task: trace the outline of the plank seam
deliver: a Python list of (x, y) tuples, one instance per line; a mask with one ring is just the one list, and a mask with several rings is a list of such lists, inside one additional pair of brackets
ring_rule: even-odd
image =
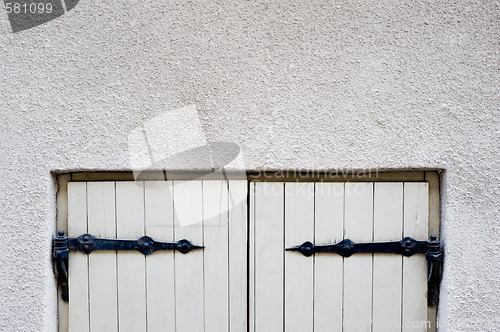
[[(173, 256), (173, 273), (174, 277), (173, 279), (174, 283), (174, 287), (173, 291), (174, 295), (174, 330), (177, 331), (177, 307), (176, 303), (177, 299), (177, 291), (176, 264), (176, 259), (177, 253), (178, 252), (174, 251)], [(175, 183), (173, 180), (171, 183), (172, 209), (172, 232), (173, 240), (176, 241), (176, 237), (175, 232), (176, 232), (176, 228), (175, 221), (176, 223), (175, 212), (176, 214), (175, 207)]]
[[(285, 283), (286, 267), (285, 254), (283, 254), (283, 261), (282, 259), (283, 267), (283, 275), (282, 282), (283, 286), (282, 287), (283, 293), (282, 297), (283, 305), (283, 311), (282, 315), (283, 327), (283, 332), (285, 332), (286, 328), (286, 319), (285, 315), (286, 309), (286, 299), (285, 295), (286, 295)], [(286, 185), (284, 182), (282, 185), (283, 194), (282, 213), (282, 218), (283, 238), (283, 242), (281, 243), (285, 244), (286, 238), (285, 220), (286, 212)]]
[[(120, 327), (119, 320), (119, 302), (118, 293), (119, 286), (118, 281), (119, 283), (118, 272), (118, 253), (119, 252), (115, 251), (116, 269), (116, 279), (117, 285), (116, 298), (117, 308), (116, 312), (117, 324), (117, 329), (119, 332), (119, 325)], [(115, 238), (117, 238), (117, 230), (118, 226), (117, 219), (117, 198), (116, 191), (117, 193), (116, 186), (116, 182), (114, 182), (114, 194), (115, 198), (114, 202), (115, 214)]]
[[(86, 255), (87, 271), (87, 285), (88, 307), (88, 322), (89, 332), (91, 329), (91, 300), (90, 295), (91, 297), (90, 290), (90, 262), (89, 255)], [(88, 215), (89, 215), (88, 210), (88, 184), (86, 181), (85, 186), (85, 192), (86, 224), (86, 232), (88, 233), (89, 231), (88, 226), (89, 222)]]
[(227, 249), (228, 247), (227, 254), (227, 291), (228, 289), (227, 298), (227, 332), (231, 330), (230, 326), (231, 322), (231, 286), (230, 288), (231, 282), (230, 270), (232, 267), (230, 264), (230, 215), (229, 211), (230, 207), (230, 194), (229, 181), (223, 181), (226, 185), (222, 187), (225, 187), (227, 194), (227, 207), (226, 211), (227, 225)]
[(247, 216), (247, 230), (248, 230), (246, 235), (247, 239), (247, 246), (246, 244), (247, 252), (247, 272), (246, 270), (247, 278), (246, 289), (247, 297), (246, 301), (247, 303), (246, 307), (248, 308), (246, 313), (247, 319), (247, 331), (250, 332), (250, 251), (251, 246), (250, 241), (251, 241), (250, 234), (250, 211), (252, 207), (250, 202), (251, 188), (252, 186), (250, 182), (247, 182), (247, 198), (246, 196), (247, 204), (246, 214)]
[(254, 195), (253, 204), (253, 219), (254, 217), (253, 224), (254, 231), (253, 234), (254, 239), (253, 248), (253, 272), (254, 276), (253, 281), (253, 302), (254, 312), (253, 323), (254, 331), (252, 332), (255, 332), (256, 328), (257, 319), (256, 302), (256, 288), (257, 290), (256, 281), (257, 281), (256, 276), (257, 276), (256, 272), (257, 268), (256, 263), (256, 223), (256, 207), (257, 205), (255, 191), (256, 193), (256, 184), (254, 184), (253, 189), (253, 197)]
[[(312, 262), (312, 284), (313, 282), (312, 289), (312, 328), (314, 332), (315, 323), (314, 306), (315, 300), (314, 302), (315, 296), (315, 281), (316, 277), (315, 268), (316, 258), (315, 256)], [(316, 183), (313, 183), (313, 225), (312, 229), (313, 237), (313, 243), (316, 243), (315, 234), (316, 234), (315, 230), (316, 222)]]
[[(202, 216), (200, 224), (201, 228), (202, 236), (202, 246), (206, 245), (205, 244), (205, 232), (204, 228), (205, 224), (204, 211), (204, 187), (205, 181), (201, 181), (201, 206)], [(203, 250), (202, 258), (202, 262), (203, 290), (203, 303), (205, 304), (206, 302), (205, 289), (206, 291), (205, 272), (205, 256), (206, 252), (207, 251)], [(205, 305), (202, 306), (203, 316), (203, 331), (206, 331), (206, 314)]]
[[(371, 311), (370, 330), (373, 332), (374, 310), (374, 265), (375, 261), (374, 259), (375, 255), (371, 254), (372, 265), (371, 268), (372, 279), (371, 292)], [(376, 187), (374, 183), (370, 186), (372, 186), (372, 235), (371, 242), (375, 241), (374, 240), (375, 226), (375, 193), (376, 195), (375, 189)]]
[[(345, 266), (345, 259), (346, 258), (342, 257), (342, 319), (342, 332), (344, 332), (344, 310), (345, 296), (344, 292)], [(343, 198), (342, 205), (343, 205), (342, 210), (342, 240), (346, 239), (345, 238), (345, 191), (346, 193), (345, 187), (345, 183), (342, 183), (343, 187), (342, 200)]]
[[(148, 261), (147, 257), (145, 257), (144, 262), (144, 268), (145, 290), (144, 288), (145, 294), (145, 301), (146, 305), (145, 308), (145, 320), (146, 331), (148, 331), (148, 274), (148, 270), (147, 265), (148, 267)], [(144, 221), (143, 226), (143, 234), (147, 236), (146, 229), (147, 220), (146, 217), (146, 183), (144, 180), (143, 183), (143, 216)]]
[[(404, 310), (404, 257), (402, 257), (401, 262), (401, 332), (403, 328), (403, 320), (404, 314), (403, 316)], [(405, 217), (404, 219), (405, 213), (405, 188), (406, 184), (407, 183), (403, 182), (403, 189), (402, 196), (403, 194), (402, 205), (402, 219), (401, 217), (402, 223), (402, 238), (404, 237), (405, 233), (404, 225)]]

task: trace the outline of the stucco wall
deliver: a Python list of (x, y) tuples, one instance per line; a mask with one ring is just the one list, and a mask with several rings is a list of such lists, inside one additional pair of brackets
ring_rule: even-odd
[(442, 185), (442, 237), (447, 246), (439, 316), (449, 331), (497, 331), (500, 324), (500, 272), (499, 103), (498, 94), (499, 6), (497, 1), (290, 1), (262, 2), (247, 1), (217, 2), (81, 0), (74, 10), (46, 24), (12, 34), (5, 11), (0, 10), (1, 135), (0, 144), (0, 224), (0, 331), (56, 331), (56, 297), (50, 258), (50, 243), (55, 230), (55, 185), (50, 171), (121, 170), (130, 169), (127, 138), (131, 131), (145, 121), (174, 108), (196, 104), (207, 139), (234, 142), (242, 148), (247, 169), (444, 169)]

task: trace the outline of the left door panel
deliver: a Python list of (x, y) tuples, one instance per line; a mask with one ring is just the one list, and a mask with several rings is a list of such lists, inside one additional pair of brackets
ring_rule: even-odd
[(246, 289), (247, 267), (246, 256), (236, 254), (246, 251), (247, 228), (246, 205), (247, 181), (205, 180), (198, 181), (72, 182), (68, 184), (68, 237), (77, 237), (86, 233), (101, 238), (136, 240), (145, 235), (162, 242), (173, 242), (184, 239), (206, 248), (185, 254), (175, 251), (157, 251), (147, 256), (137, 251), (95, 251), (89, 254), (71, 250), (69, 257), (69, 331), (181, 331), (194, 330), (241, 331), (246, 329), (246, 318), (239, 314), (247, 311)]

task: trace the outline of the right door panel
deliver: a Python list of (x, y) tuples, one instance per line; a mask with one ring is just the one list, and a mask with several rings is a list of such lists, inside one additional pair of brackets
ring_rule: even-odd
[(356, 254), (347, 258), (334, 254), (316, 254), (310, 257), (283, 249), (309, 241), (316, 244), (336, 243), (348, 238), (355, 242), (373, 242), (398, 241), (407, 236), (420, 240), (428, 239), (428, 186), (426, 182), (353, 182), (349, 183), (303, 182), (251, 182), (250, 190), (250, 331), (343, 331), (347, 332), (378, 331), (426, 331), (428, 327), (427, 316), (427, 263), (423, 254), (406, 257), (394, 254)]

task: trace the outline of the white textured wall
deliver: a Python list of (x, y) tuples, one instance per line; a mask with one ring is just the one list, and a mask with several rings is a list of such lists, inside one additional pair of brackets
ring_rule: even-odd
[(488, 329), (480, 325), (495, 319), (500, 326), (500, 287), (499, 88), (499, 1), (348, 1), (202, 2), (114, 0), (101, 1), (81, 0), (75, 9), (48, 23), (13, 35), (4, 10), (0, 9), (1, 136), (0, 193), (0, 331), (54, 331), (56, 327), (56, 295), (50, 260), (50, 243), (55, 230), (55, 187), (50, 171), (119, 170), (129, 169), (127, 135), (147, 119), (179, 107), (196, 104), (201, 114), (201, 123), (209, 139), (235, 142), (243, 148), (248, 169), (291, 169), (372, 168), (395, 169), (445, 168), (442, 186), (442, 236), (446, 243), (446, 260), (439, 313), (441, 320), (448, 323), (448, 331), (498, 331), (492, 324)]

